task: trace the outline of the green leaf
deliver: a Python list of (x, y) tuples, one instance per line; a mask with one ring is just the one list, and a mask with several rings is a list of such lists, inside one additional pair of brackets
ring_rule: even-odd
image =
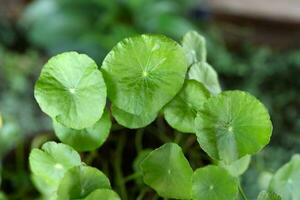
[(93, 192), (87, 197), (83, 200), (121, 200), (117, 193), (112, 190), (106, 189), (98, 189)]
[(192, 199), (195, 200), (236, 200), (238, 193), (238, 183), (237, 179), (231, 176), (224, 168), (210, 165), (196, 170), (193, 175), (192, 182), (193, 182), (192, 189)]
[(29, 158), (29, 162), (31, 170), (35, 179), (41, 179), (39, 182), (49, 186), (49, 190), (55, 191), (57, 188), (61, 179), (62, 179), (66, 171), (71, 168), (75, 166), (81, 165), (80, 155), (72, 148), (67, 145), (60, 143), (48, 142), (43, 145), (41, 149), (33, 149), (30, 154)]
[(94, 191), (98, 189), (110, 189), (110, 183), (108, 179), (102, 172), (95, 168), (87, 166), (76, 166), (76, 167), (69, 169), (61, 181), (57, 192), (58, 197), (57, 200), (66, 200), (81, 199), (86, 197), (89, 195)]
[(196, 81), (192, 80), (187, 80), (182, 89), (172, 101), (165, 106), (164, 111), (164, 115), (166, 120), (170, 126), (177, 130), (181, 132), (188, 133), (195, 133), (194, 121), (200, 108), (202, 107), (204, 102), (210, 97), (210, 95), (206, 88), (200, 83)]
[(248, 168), (251, 160), (251, 156), (250, 155), (246, 155), (235, 161), (229, 164), (224, 163), (226, 162), (221, 161), (217, 164), (220, 166), (226, 169), (232, 176), (237, 176), (235, 177), (242, 175)]
[(193, 172), (190, 166), (181, 149), (177, 144), (173, 143), (168, 143), (151, 152), (142, 162), (140, 166), (143, 174), (143, 179), (146, 184), (150, 186), (161, 196), (166, 198), (187, 199), (191, 199), (191, 179)]
[[(142, 149), (144, 150), (140, 151), (134, 160), (133, 165), (134, 173), (138, 175), (142, 175), (142, 171), (141, 166), (142, 161), (154, 150), (151, 149)], [(141, 176), (137, 178), (136, 177), (135, 182), (139, 185), (143, 185), (144, 183), (142, 179), (142, 176)]]
[(216, 95), (220, 93), (221, 91), (221, 87), (219, 82), (217, 73), (216, 72), (208, 63), (204, 62), (197, 62), (191, 66), (188, 72), (188, 79), (195, 80), (201, 83), (209, 90), (211, 94)]
[(283, 200), (299, 200), (300, 198), (300, 192), (299, 188), (300, 184), (300, 154), (295, 154), (289, 162), (280, 168), (275, 174), (271, 180), (269, 187), (269, 190), (274, 192), (278, 194), (282, 197)]
[(207, 53), (206, 50), (206, 43), (205, 38), (195, 31), (190, 31), (185, 34), (182, 41), (182, 45), (185, 52), (186, 56), (188, 60), (188, 65), (190, 66), (195, 63), (198, 62), (206, 62)]
[(207, 100), (203, 108), (199, 113), (195, 121), (196, 131), (198, 141), (202, 149), (211, 157), (216, 160), (222, 160), (228, 164), (248, 154), (251, 155), (256, 153), (269, 143), (270, 138), (272, 131), (272, 124), (267, 110), (261, 102), (251, 95), (245, 92), (237, 91), (226, 91), (228, 92), (223, 92), (216, 96), (214, 96)]
[(99, 120), (103, 112), (106, 101), (106, 87), (102, 75), (94, 61), (86, 55), (73, 52), (67, 52), (58, 55), (50, 59), (47, 64), (45, 64), (41, 73), (40, 77), (36, 83), (34, 94), (37, 101), (44, 112), (65, 126), (74, 129), (81, 129), (90, 127)]
[(33, 174), (32, 173), (31, 179), (36, 189), (42, 194), (45, 199), (49, 200), (51, 199), (56, 200), (57, 196), (56, 194), (57, 186), (56, 187), (52, 187), (47, 184), (43, 179)]
[(118, 123), (119, 124), (123, 126), (131, 129), (135, 129), (144, 127), (148, 125), (156, 119), (157, 115), (157, 113), (150, 113), (148, 112), (142, 113), (139, 115), (132, 114), (122, 110), (117, 107), (113, 105), (112, 105), (111, 109), (113, 117), (115, 118)]
[(187, 65), (182, 47), (172, 40), (164, 36), (150, 35), (143, 35), (125, 39), (116, 45), (103, 61), (102, 70), (108, 89), (108, 95), (113, 104), (120, 109), (131, 114), (140, 115), (143, 113), (156, 113), (167, 103), (173, 98), (180, 89), (182, 87), (187, 69)]
[(111, 122), (110, 117), (108, 111), (105, 111), (100, 120), (95, 124), (91, 127), (80, 130), (72, 129), (68, 128), (53, 120), (54, 129), (57, 136), (62, 142), (71, 146), (78, 151), (91, 151), (96, 149), (100, 147), (106, 140), (109, 134), (111, 126)]
[(262, 191), (262, 193), (261, 191), (257, 199), (258, 200), (281, 200), (282, 198), (280, 196), (273, 192)]

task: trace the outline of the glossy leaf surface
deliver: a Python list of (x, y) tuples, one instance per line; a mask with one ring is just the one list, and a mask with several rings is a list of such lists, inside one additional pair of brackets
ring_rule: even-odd
[(165, 106), (164, 111), (164, 115), (166, 120), (170, 126), (182, 132), (189, 133), (195, 133), (194, 122), (198, 111), (202, 108), (203, 104), (210, 96), (210, 95), (206, 88), (200, 83), (196, 81), (192, 80), (187, 80), (182, 89), (176, 97), (169, 103)]
[(57, 200), (66, 200), (81, 199), (86, 197), (92, 193), (94, 191), (98, 189), (110, 189), (110, 183), (108, 179), (102, 172), (95, 168), (86, 166), (78, 166), (68, 170), (60, 183), (57, 193), (58, 197)]
[(300, 184), (300, 155), (296, 153), (289, 162), (280, 168), (275, 174), (271, 180), (269, 187), (269, 190), (274, 192), (281, 196), (283, 200), (296, 200), (300, 199), (300, 192), (299, 188)]
[(79, 129), (90, 127), (100, 119), (106, 102), (106, 88), (103, 77), (96, 64), (92, 59), (85, 55), (74, 52), (66, 52), (53, 57), (44, 65), (40, 76), (37, 82), (36, 82), (34, 94), (37, 101), (43, 111), (51, 117), (68, 128)]
[(181, 149), (177, 144), (173, 143), (168, 143), (153, 151), (144, 159), (140, 165), (143, 175), (143, 179), (146, 184), (150, 186), (161, 196), (166, 198), (185, 199), (190, 199), (191, 195), (191, 180), (193, 172), (190, 166)]
[(236, 200), (238, 193), (238, 183), (237, 179), (231, 176), (226, 170), (221, 167), (210, 165), (212, 166), (207, 166), (196, 170), (193, 175), (192, 198), (194, 200)]
[(111, 122), (110, 117), (108, 111), (105, 111), (99, 121), (91, 127), (80, 130), (72, 129), (66, 127), (62, 125), (54, 120), (53, 123), (56, 135), (62, 142), (71, 146), (78, 151), (91, 151), (96, 149), (102, 145), (106, 140), (109, 134), (111, 126)]
[(157, 112), (169, 101), (173, 98), (183, 85), (184, 80), (187, 68), (187, 65), (182, 47), (172, 40), (164, 36), (150, 35), (143, 35), (125, 39), (117, 44), (107, 56), (103, 62), (102, 70), (108, 89), (108, 95), (113, 104), (122, 110), (132, 114), (139, 115), (143, 113), (153, 113)]
[(269, 143), (270, 138), (272, 131), (272, 125), (269, 114), (264, 105), (251, 95), (245, 92), (237, 91), (227, 91), (219, 94), (219, 95), (211, 97), (204, 105), (203, 110), (200, 111), (195, 121), (196, 130), (198, 141), (202, 149), (211, 157), (216, 160), (222, 160), (227, 164), (228, 164), (248, 154), (250, 155), (256, 153)]

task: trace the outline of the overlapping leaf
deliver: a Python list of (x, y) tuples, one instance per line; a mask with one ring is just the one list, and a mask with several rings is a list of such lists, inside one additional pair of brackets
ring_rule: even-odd
[(191, 199), (191, 180), (193, 172), (190, 166), (181, 149), (177, 144), (173, 143), (168, 143), (151, 152), (142, 162), (140, 166), (143, 174), (143, 179), (146, 184), (150, 186), (161, 196), (166, 198), (185, 199)]
[(221, 88), (216, 71), (207, 63), (203, 62), (196, 62), (198, 63), (194, 63), (190, 68), (188, 72), (188, 79), (195, 80), (201, 83), (209, 90), (211, 94), (215, 95), (220, 93), (221, 92)]
[(223, 92), (216, 96), (211, 97), (204, 105), (203, 109), (199, 112), (195, 122), (197, 138), (199, 143), (203, 150), (207, 152), (209, 156), (216, 160), (222, 160), (228, 164), (248, 154), (250, 155), (255, 153), (262, 149), (269, 142), (272, 130), (272, 124), (270, 120), (270, 117), (265, 107), (253, 96), (247, 93), (239, 91), (226, 91), (228, 92)]
[(144, 127), (148, 125), (156, 119), (157, 113), (152, 113), (144, 112), (139, 115), (132, 114), (122, 110), (115, 106), (113, 104), (111, 108), (112, 114), (118, 123), (123, 126), (131, 129), (135, 129)]
[(208, 99), (210, 95), (206, 88), (200, 83), (196, 81), (192, 80), (187, 80), (182, 89), (172, 101), (165, 106), (164, 111), (164, 115), (166, 120), (171, 126), (179, 131), (187, 133), (195, 133), (194, 122), (198, 112), (202, 107), (204, 102)]
[(206, 53), (207, 55), (206, 49), (206, 45), (205, 38), (195, 31), (190, 31), (184, 35), (182, 42), (182, 45), (184, 49), (186, 56), (187, 57), (189, 66), (197, 62), (206, 62)]
[(86, 166), (77, 166), (68, 170), (61, 181), (57, 192), (57, 200), (65, 200), (82, 199), (86, 197), (96, 190), (99, 189), (110, 189), (110, 183), (107, 177), (100, 171), (95, 168)]
[(117, 193), (112, 190), (108, 189), (98, 189), (93, 192), (87, 197), (83, 200), (121, 200)]
[(44, 66), (38, 81), (36, 82), (34, 95), (42, 110), (51, 117), (68, 128), (79, 129), (90, 127), (100, 119), (106, 102), (106, 87), (102, 75), (94, 61), (86, 55), (73, 52), (67, 52), (58, 55), (50, 59)]
[[(47, 185), (51, 191), (55, 192), (57, 188), (66, 171), (71, 168), (75, 166), (81, 165), (80, 155), (72, 148), (67, 145), (59, 143), (52, 142), (48, 142), (43, 145), (41, 149), (34, 149), (31, 151), (29, 159), (30, 167), (34, 177), (34, 179), (43, 185)], [(36, 180), (40, 178), (42, 180)], [(50, 193), (52, 192), (47, 192)]]
[(164, 36), (150, 35), (143, 35), (139, 36), (128, 38), (118, 43), (106, 57), (104, 61), (103, 60), (102, 70), (108, 89), (108, 95), (113, 104), (120, 109), (131, 114), (140, 115), (144, 113), (156, 113), (168, 102), (173, 98), (183, 85), (187, 68), (187, 65), (182, 47), (172, 40)]
[(205, 166), (207, 167), (200, 168), (195, 171), (193, 175), (192, 196), (192, 200), (236, 200), (238, 193), (238, 183), (237, 179), (231, 176), (224, 168), (216, 166)]
[(269, 187), (269, 190), (274, 192), (281, 196), (283, 200), (296, 200), (300, 199), (300, 192), (299, 188), (300, 184), (300, 155), (296, 153), (289, 162), (280, 168), (275, 174), (271, 180)]
[(110, 117), (108, 111), (105, 111), (100, 120), (97, 122), (91, 127), (80, 130), (79, 130), (68, 128), (62, 125), (54, 120), (53, 123), (55, 131), (56, 134), (61, 141), (71, 146), (78, 151), (89, 151), (94, 150), (102, 145), (106, 140), (109, 134), (111, 126), (111, 122)]

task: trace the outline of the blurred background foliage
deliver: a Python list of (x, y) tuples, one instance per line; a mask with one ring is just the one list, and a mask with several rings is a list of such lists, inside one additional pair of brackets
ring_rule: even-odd
[[(252, 159), (251, 167), (245, 175), (244, 181), (246, 192), (251, 199), (257, 196), (258, 190), (264, 188), (271, 174), (283, 164), (288, 161), (293, 153), (300, 151), (300, 46), (296, 44), (292, 47), (282, 49), (273, 45), (263, 44), (253, 44), (250, 40), (240, 39), (238, 45), (227, 40), (223, 33), (222, 28), (205, 2), (194, 0), (57, 0), (39, 0), (33, 1), (19, 0), (3, 1), (0, 5), (0, 140), (1, 175), (2, 179), (0, 199), (5, 199), (5, 193), (11, 199), (31, 199), (38, 195), (33, 187), (28, 174), (27, 157), (31, 145), (37, 145), (50, 138), (54, 137), (49, 119), (42, 114), (33, 98), (33, 87), (43, 63), (51, 56), (64, 51), (74, 50), (86, 53), (95, 59), (100, 65), (107, 52), (119, 41), (123, 38), (140, 33), (154, 33), (165, 34), (179, 41), (185, 32), (192, 30), (197, 30), (206, 37), (208, 48), (208, 60), (217, 71), (224, 89), (239, 89), (248, 91), (258, 97), (269, 109), (274, 126), (274, 130), (271, 145), (259, 155)], [(244, 30), (251, 32), (254, 27), (250, 26)], [(237, 27), (226, 26), (234, 32)]]

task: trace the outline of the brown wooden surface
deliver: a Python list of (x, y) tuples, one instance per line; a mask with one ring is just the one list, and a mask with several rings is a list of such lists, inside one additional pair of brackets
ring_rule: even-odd
[(249, 17), (258, 18), (263, 18), (271, 20), (286, 21), (295, 22), (300, 23), (300, 0), (207, 0), (208, 3), (213, 12), (226, 14), (230, 14)]

